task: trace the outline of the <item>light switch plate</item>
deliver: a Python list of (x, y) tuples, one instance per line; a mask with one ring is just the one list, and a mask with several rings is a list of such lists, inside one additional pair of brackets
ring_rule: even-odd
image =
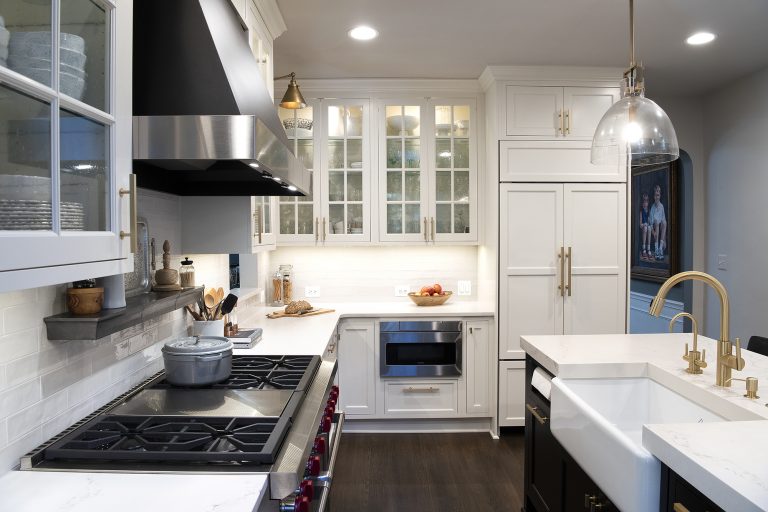
[(399, 285), (394, 288), (395, 292), (395, 296), (399, 297), (403, 297), (407, 296), (411, 288), (407, 285)]
[(467, 296), (471, 295), (471, 281), (467, 280), (459, 280), (457, 286), (457, 294), (460, 296)]
[(320, 296), (320, 288), (315, 286), (306, 286), (305, 289), (305, 297), (308, 298), (315, 298)]

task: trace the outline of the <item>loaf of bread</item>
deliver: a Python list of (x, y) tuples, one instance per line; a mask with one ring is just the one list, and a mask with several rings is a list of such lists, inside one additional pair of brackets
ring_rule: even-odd
[(312, 305), (308, 302), (304, 300), (300, 300), (296, 301), (291, 301), (285, 308), (285, 314), (296, 314), (308, 311), (312, 309)]

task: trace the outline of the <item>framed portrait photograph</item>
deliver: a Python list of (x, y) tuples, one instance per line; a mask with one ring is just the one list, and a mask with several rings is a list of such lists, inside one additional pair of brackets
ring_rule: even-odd
[(638, 167), (632, 168), (631, 190), (631, 278), (662, 282), (679, 271), (680, 236), (678, 230), (679, 209), (678, 198), (678, 161), (664, 164)]

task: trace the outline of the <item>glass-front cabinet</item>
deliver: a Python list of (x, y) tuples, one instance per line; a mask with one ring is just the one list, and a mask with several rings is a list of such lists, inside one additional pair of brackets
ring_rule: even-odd
[(379, 239), (386, 242), (474, 242), (478, 240), (476, 214), (477, 167), (474, 100), (432, 100), (423, 102), (386, 100), (380, 103), (379, 135)]
[[(120, 240), (120, 230), (128, 231), (130, 198), (120, 198), (119, 189), (128, 187), (131, 164), (131, 3), (106, 0), (4, 0), (0, 5), (0, 245), (0, 290), (39, 285), (121, 272), (130, 248), (128, 239)], [(21, 278), (18, 271), (34, 270)], [(64, 271), (55, 272), (60, 266), (67, 266)]]
[(369, 112), (369, 100), (320, 100), (311, 102), (304, 109), (292, 110), (279, 108), (279, 114), (295, 154), (311, 173), (311, 197), (278, 197), (278, 243), (324, 244), (366, 242), (371, 242), (370, 201), (371, 169), (370, 159)]

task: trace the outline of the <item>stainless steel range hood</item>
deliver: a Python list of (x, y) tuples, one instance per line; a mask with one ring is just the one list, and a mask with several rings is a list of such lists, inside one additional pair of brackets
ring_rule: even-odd
[(180, 195), (237, 196), (266, 195), (300, 195), (309, 193), (310, 175), (293, 153), (248, 43), (247, 34), (229, 0), (134, 0), (133, 110), (133, 150), (134, 168), (139, 186)]

